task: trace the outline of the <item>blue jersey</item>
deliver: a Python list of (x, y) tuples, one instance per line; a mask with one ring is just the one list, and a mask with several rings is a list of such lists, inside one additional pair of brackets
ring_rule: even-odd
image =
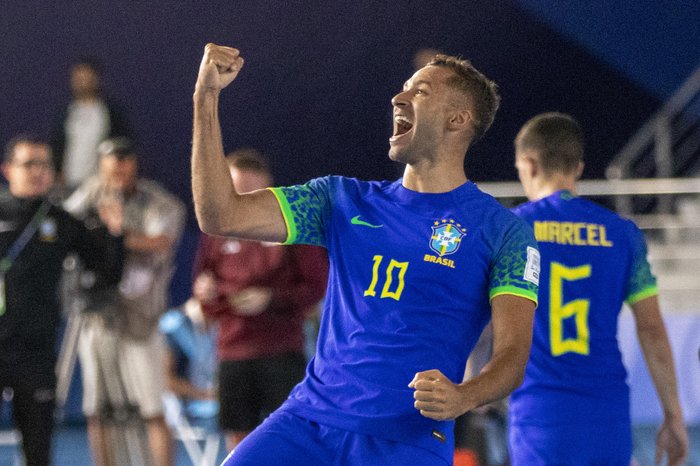
[(437, 368), (454, 382), (462, 382), (466, 360), (490, 316), (490, 299), (501, 294), (513, 294), (536, 301), (538, 268), (536, 245), (530, 227), (470, 182), (448, 193), (428, 194), (410, 191), (397, 182), (366, 182), (340, 177), (324, 177), (300, 186), (272, 189), (279, 202), (287, 225), (289, 243), (302, 243), (326, 246), (330, 262), (329, 282), (320, 326), (317, 353), (308, 366), (306, 378), (295, 388), (282, 408), (304, 418), (334, 427), (428, 448), (452, 462), (453, 422), (437, 422), (424, 417), (414, 408), (413, 390), (407, 386), (417, 372)]
[(533, 226), (541, 254), (541, 287), (535, 320), (532, 349), (523, 384), (511, 395), (510, 410), (511, 424), (545, 426), (578, 423), (629, 423), (629, 397), (626, 376), (616, 338), (618, 315), (624, 301), (631, 304), (657, 294), (656, 282), (648, 264), (646, 246), (642, 233), (633, 223), (594, 203), (574, 196), (569, 191), (560, 191), (542, 199), (517, 207), (514, 212)]

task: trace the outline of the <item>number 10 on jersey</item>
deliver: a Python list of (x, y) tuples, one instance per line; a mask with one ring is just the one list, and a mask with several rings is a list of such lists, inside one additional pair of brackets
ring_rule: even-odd
[[(404, 279), (409, 263), (410, 262), (399, 262), (391, 258), (390, 261), (384, 272), (384, 284), (379, 298), (391, 298), (399, 301), (404, 288), (405, 283)], [(364, 296), (376, 297), (376, 288), (381, 275), (380, 268), (384, 257), (380, 255), (373, 256), (372, 279), (368, 288), (364, 292)], [(396, 273), (396, 284), (394, 284), (394, 276)]]

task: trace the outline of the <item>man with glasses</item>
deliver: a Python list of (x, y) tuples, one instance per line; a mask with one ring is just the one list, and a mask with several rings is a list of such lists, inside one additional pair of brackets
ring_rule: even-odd
[(48, 194), (54, 183), (55, 174), (49, 146), (44, 141), (32, 136), (21, 135), (8, 142), (1, 168), (9, 186), (0, 193), (0, 388), (13, 390), (13, 419), (22, 436), (26, 465), (49, 465), (56, 379), (54, 368), (55, 363), (56, 332), (61, 317), (58, 292), (63, 260), (69, 252), (77, 253), (103, 284), (118, 280), (121, 273), (123, 254), (120, 212), (106, 210), (99, 214), (105, 226), (88, 227), (51, 203)]

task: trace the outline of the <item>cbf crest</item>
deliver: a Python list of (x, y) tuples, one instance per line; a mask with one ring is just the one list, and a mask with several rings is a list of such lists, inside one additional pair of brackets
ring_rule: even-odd
[(451, 219), (447, 220), (443, 219), (440, 221), (435, 221), (432, 227), (432, 233), (430, 243), (430, 248), (441, 257), (455, 253), (458, 249), (462, 239), (466, 233), (466, 229)]

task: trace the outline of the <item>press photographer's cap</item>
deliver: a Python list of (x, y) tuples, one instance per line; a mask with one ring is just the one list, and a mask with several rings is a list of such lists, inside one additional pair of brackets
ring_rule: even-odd
[(100, 156), (112, 155), (120, 159), (132, 156), (136, 156), (134, 145), (130, 139), (126, 137), (114, 137), (103, 141), (98, 147), (97, 150)]

